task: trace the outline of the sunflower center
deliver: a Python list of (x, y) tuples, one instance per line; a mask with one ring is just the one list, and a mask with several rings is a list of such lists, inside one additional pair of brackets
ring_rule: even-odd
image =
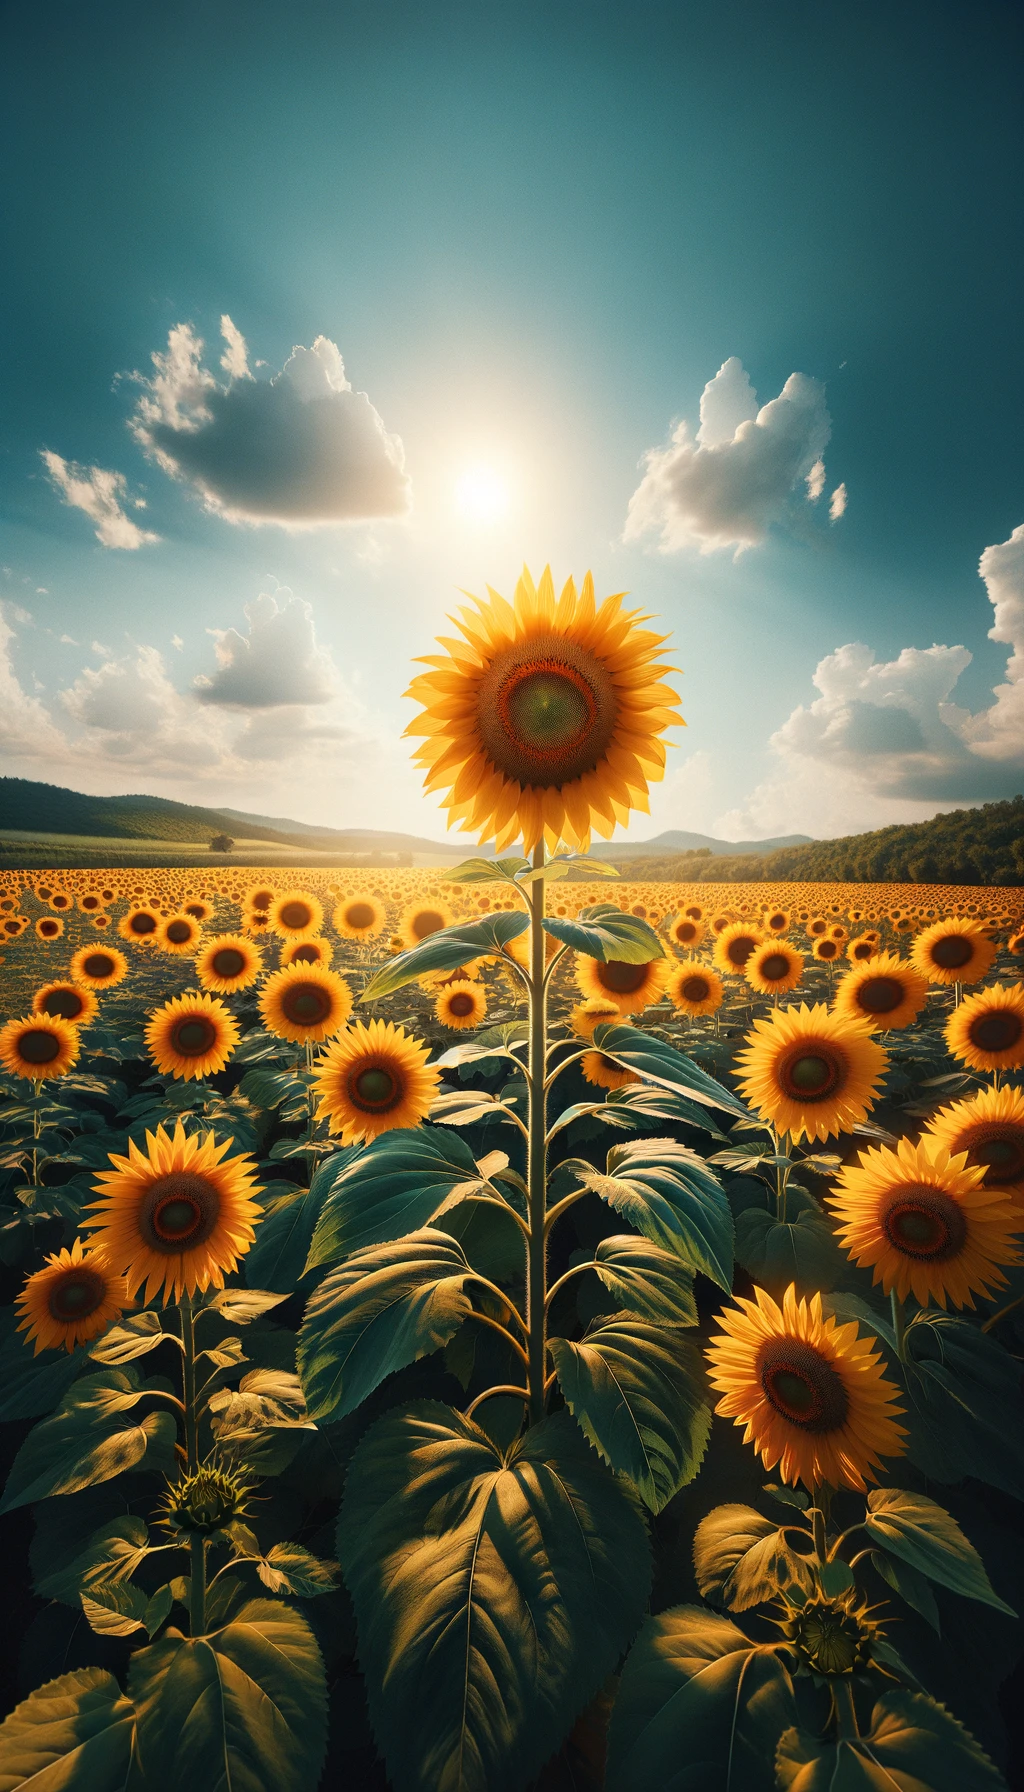
[(691, 921), (685, 921), (677, 925), (674, 931), (676, 940), (680, 943), (688, 944), (693, 942), (697, 934), (697, 925)]
[(83, 967), (86, 975), (98, 980), (111, 976), (115, 970), (115, 962), (107, 953), (92, 953), (85, 959)]
[[(872, 946), (868, 943), (858, 943), (854, 945), (852, 954), (855, 960), (862, 961), (870, 959), (874, 954)], [(877, 979), (876, 981), (882, 982), (887, 981), (886, 979)]]
[(525, 786), (558, 787), (596, 769), (613, 736), (618, 707), (611, 677), (602, 662), (581, 644), (552, 634), (520, 643), (498, 652), (481, 681), (477, 701), (477, 718), (483, 745), (493, 764), (503, 774)]
[(791, 1052), (779, 1065), (779, 1080), (783, 1090), (789, 1097), (806, 1103), (824, 1100), (834, 1093), (843, 1079), (844, 1061), (825, 1046), (816, 1042), (812, 1046), (804, 1045)]
[(959, 935), (951, 935), (937, 941), (931, 948), (932, 961), (941, 968), (948, 970), (961, 968), (968, 963), (973, 956), (974, 948), (971, 940)]
[(897, 979), (885, 976), (877, 976), (864, 981), (857, 993), (858, 1004), (867, 1014), (889, 1014), (899, 1006), (904, 996), (904, 988)]
[(789, 973), (789, 961), (783, 953), (772, 953), (765, 958), (760, 967), (761, 974), (764, 979), (770, 981), (782, 980)]
[(166, 931), (166, 938), (173, 944), (182, 944), (188, 942), (193, 937), (193, 929), (190, 922), (183, 921), (173, 921), (168, 924)]
[(849, 1398), (842, 1378), (832, 1365), (811, 1345), (792, 1337), (768, 1339), (759, 1351), (758, 1370), (762, 1389), (769, 1402), (783, 1418), (805, 1430), (818, 1433), (840, 1429), (845, 1422), (849, 1406)]
[(445, 923), (443, 915), (433, 910), (425, 909), (417, 912), (413, 917), (411, 923), (411, 931), (417, 940), (421, 940), (438, 931), (443, 930)]
[(170, 1042), (173, 1048), (179, 1055), (188, 1057), (203, 1055), (211, 1049), (217, 1040), (217, 1030), (212, 1020), (204, 1015), (196, 1015), (185, 1018), (177, 1023), (172, 1029)]
[(382, 1066), (369, 1066), (358, 1072), (349, 1082), (349, 1094), (355, 1105), (365, 1111), (377, 1113), (386, 1111), (397, 1104), (402, 1092), (398, 1079), (388, 1070)]
[(207, 911), (205, 904), (199, 903), (185, 904), (185, 912), (194, 919), (201, 922), (205, 917)]
[(959, 1147), (968, 1149), (968, 1163), (973, 1166), (982, 1165), (986, 1167), (984, 1186), (998, 1185), (1018, 1180), (1024, 1172), (1024, 1135), (1008, 1128), (1004, 1131), (973, 1133), (958, 1141)]
[(370, 904), (363, 902), (357, 902), (350, 905), (345, 911), (345, 920), (348, 925), (360, 929), (366, 928), (372, 925), (374, 918), (374, 910)]
[(822, 939), (818, 944), (817, 953), (819, 958), (827, 961), (836, 957), (838, 953), (838, 945), (834, 940), (828, 939)]
[(215, 1187), (199, 1175), (179, 1170), (162, 1177), (147, 1190), (139, 1211), (139, 1229), (148, 1247), (165, 1255), (192, 1248), (204, 1242), (214, 1230), (220, 1214), (220, 1197)]
[(842, 1675), (850, 1673), (858, 1662), (865, 1640), (855, 1619), (837, 1608), (817, 1606), (801, 1615), (797, 1632), (797, 1645), (802, 1655), (818, 1672), (827, 1675)]
[(60, 1039), (49, 1031), (42, 1029), (33, 1029), (23, 1033), (18, 1042), (18, 1053), (23, 1061), (33, 1064), (43, 1064), (51, 1062), (58, 1057), (60, 1050)]
[(94, 1270), (77, 1266), (53, 1285), (48, 1296), (48, 1306), (51, 1317), (59, 1322), (88, 1317), (101, 1306), (105, 1297), (105, 1280)]
[(132, 915), (129, 921), (129, 930), (136, 935), (143, 936), (152, 934), (156, 929), (156, 918), (148, 912), (143, 912)]
[(287, 1019), (295, 1024), (313, 1026), (323, 1023), (332, 1012), (332, 1003), (329, 991), (316, 984), (297, 982), (296, 986), (287, 990), (282, 999), (282, 1009)]
[(321, 948), (311, 941), (297, 947), (291, 956), (291, 963), (318, 963), (322, 955)]
[(771, 930), (776, 932), (780, 932), (785, 930), (787, 922), (787, 918), (784, 913), (778, 912), (769, 917), (768, 925)]
[(212, 960), (212, 968), (216, 976), (225, 979), (231, 979), (241, 974), (245, 967), (245, 959), (242, 953), (236, 948), (222, 948), (215, 953)]
[(84, 1010), (85, 1002), (82, 996), (76, 991), (68, 989), (60, 989), (49, 992), (40, 1005), (42, 1012), (71, 1020), (76, 1019)]
[(42, 920), (39, 924), (39, 932), (46, 937), (52, 937), (58, 933), (60, 925), (56, 920)]
[(748, 935), (741, 935), (729, 941), (726, 948), (726, 955), (731, 963), (741, 968), (745, 966), (747, 961), (755, 949), (757, 943), (754, 938)]
[(465, 992), (459, 992), (449, 998), (449, 1009), (452, 1016), (459, 1018), (465, 1017), (473, 1012), (474, 1005), (473, 998)]
[(697, 975), (692, 975), (685, 979), (681, 988), (682, 997), (692, 1003), (699, 1003), (705, 1001), (710, 993), (710, 986), (704, 977)]
[(1019, 1015), (1009, 1010), (997, 1010), (981, 1015), (970, 1023), (968, 1030), (970, 1041), (979, 1050), (995, 1053), (1010, 1050), (1020, 1039), (1024, 1026)]
[(647, 964), (632, 964), (622, 961), (613, 960), (598, 963), (598, 980), (602, 986), (618, 994), (631, 994), (642, 988), (646, 980), (648, 969)]
[(880, 1217), (885, 1235), (892, 1247), (903, 1255), (926, 1261), (945, 1261), (959, 1254), (967, 1238), (966, 1220), (958, 1203), (942, 1190), (925, 1187), (911, 1187), (894, 1191), (890, 1196)]
[(288, 928), (300, 930), (310, 926), (313, 917), (310, 905), (300, 900), (296, 899), (284, 903), (279, 912), (279, 918), (282, 924)]
[(273, 898), (273, 892), (267, 889), (263, 889), (256, 892), (251, 899), (251, 905), (254, 910), (259, 911), (266, 911), (269, 907), (270, 903)]

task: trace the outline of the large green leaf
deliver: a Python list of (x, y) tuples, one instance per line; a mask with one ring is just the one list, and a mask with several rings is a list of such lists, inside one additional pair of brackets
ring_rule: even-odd
[(923, 1494), (888, 1488), (871, 1490), (863, 1526), (872, 1542), (924, 1573), (928, 1578), (964, 1596), (984, 1603), (1013, 1616), (1017, 1614), (993, 1591), (980, 1556), (948, 1511)]
[(577, 1342), (553, 1337), (550, 1350), (564, 1398), (583, 1431), (612, 1469), (630, 1476), (648, 1507), (656, 1513), (699, 1472), (712, 1425), (703, 1357), (677, 1327), (654, 1324), (627, 1316), (598, 1325)]
[(701, 1521), (694, 1536), (693, 1553), (697, 1585), (705, 1600), (738, 1612), (774, 1598), (778, 1592), (794, 1586), (810, 1593), (813, 1579), (809, 1565), (788, 1544), (786, 1533), (749, 1506), (730, 1503), (717, 1507)]
[(836, 1241), (831, 1228), (812, 1196), (801, 1189), (790, 1187), (786, 1194), (787, 1218), (781, 1221), (773, 1208), (747, 1204), (735, 1219), (736, 1258), (745, 1270), (771, 1293), (781, 1295), (792, 1282), (800, 1295), (833, 1288), (848, 1268), (848, 1261)]
[(930, 1478), (947, 1484), (971, 1475), (1019, 1498), (1024, 1494), (1024, 1408), (1018, 1363), (994, 1338), (966, 1320), (933, 1308), (917, 1316), (906, 1332), (907, 1365), (904, 1376), (910, 1434), (909, 1453), (913, 1462)]
[(437, 1403), (424, 1402), (381, 1418), (360, 1443), (349, 1470), (337, 1539), (343, 1572), (355, 1604), (371, 1717), (396, 1792), (521, 1792), (565, 1736), (575, 1716), (612, 1671), (639, 1623), (650, 1586), (650, 1551), (642, 1516), (627, 1487), (604, 1467), (565, 1412), (531, 1429), (503, 1454), (475, 1423)]
[(529, 869), (529, 861), (519, 856), (508, 856), (498, 860), (490, 860), (479, 857), (473, 857), (452, 868), (445, 868), (444, 875), (445, 881), (451, 883), (478, 883), (503, 881), (515, 885), (516, 873)]
[(128, 1783), (135, 1711), (111, 1673), (96, 1667), (65, 1674), (42, 1685), (12, 1711), (0, 1728), (0, 1790), (9, 1792), (24, 1786), (44, 1792), (122, 1792)]
[(421, 944), (394, 957), (371, 978), (359, 999), (363, 1002), (374, 1001), (392, 993), (429, 972), (454, 969), (480, 956), (500, 954), (507, 943), (521, 934), (529, 926), (529, 916), (523, 911), (498, 911), (477, 923), (461, 923), (429, 935)]
[(732, 1291), (733, 1223), (728, 1201), (716, 1177), (697, 1153), (671, 1139), (646, 1139), (617, 1145), (608, 1153), (607, 1172), (576, 1170), (577, 1176), (648, 1239), (679, 1257), (687, 1265), (707, 1275), (726, 1291)]
[(366, 1246), (388, 1242), (426, 1225), (462, 1194), (481, 1191), (482, 1183), (472, 1151), (457, 1134), (430, 1127), (392, 1130), (380, 1136), (348, 1162), (334, 1182), (314, 1232), (305, 1269), (333, 1263)]
[(315, 1170), (307, 1189), (297, 1188), (291, 1193), (282, 1193), (265, 1212), (257, 1230), (255, 1241), (243, 1265), (249, 1287), (291, 1293), (303, 1275), (314, 1232), (325, 1204), (340, 1175), (359, 1154), (359, 1147), (349, 1147), (331, 1156)]
[(673, 1325), (696, 1325), (698, 1316), (693, 1291), (693, 1272), (684, 1265), (677, 1254), (634, 1234), (621, 1234), (602, 1239), (596, 1247), (593, 1259), (593, 1269), (619, 1305), (642, 1318)]
[(60, 1600), (74, 1607), (78, 1606), (80, 1592), (102, 1582), (129, 1577), (149, 1553), (149, 1531), (145, 1520), (137, 1515), (122, 1514), (94, 1531), (85, 1548), (70, 1561), (53, 1566), (51, 1560), (44, 1575), (35, 1577), (35, 1591), (40, 1597)]
[(73, 1380), (89, 1367), (88, 1351), (82, 1347), (70, 1353), (63, 1350), (44, 1350), (37, 1356), (24, 1333), (15, 1329), (16, 1312), (12, 1306), (0, 1309), (0, 1328), (4, 1333), (0, 1351), (0, 1422), (31, 1418), (52, 1412)]
[(778, 1735), (796, 1719), (791, 1682), (771, 1646), (755, 1645), (730, 1621), (699, 1607), (681, 1605), (648, 1620), (626, 1661), (609, 1731), (607, 1792), (756, 1792), (772, 1792), (774, 1785), (773, 1757)]
[(308, 1792), (316, 1785), (326, 1746), (326, 1684), (319, 1648), (305, 1619), (293, 1607), (262, 1599), (248, 1602), (226, 1627), (208, 1636), (190, 1640), (171, 1628), (158, 1642), (132, 1655), (128, 1688), (137, 1710), (137, 1746), (147, 1792), (180, 1792), (185, 1786), (208, 1792)]
[(703, 1071), (686, 1056), (653, 1034), (618, 1022), (596, 1027), (593, 1036), (595, 1046), (603, 1053), (649, 1082), (677, 1091), (699, 1104), (719, 1108), (737, 1117), (749, 1118), (748, 1111), (733, 1093)]
[(464, 1287), (473, 1270), (458, 1241), (438, 1231), (424, 1227), (396, 1241), (359, 1250), (331, 1273), (310, 1298), (299, 1337), (298, 1364), (311, 1416), (316, 1419), (340, 1418), (353, 1411), (386, 1376), (448, 1343), (473, 1307)]
[(555, 939), (582, 954), (603, 962), (616, 961), (637, 964), (648, 962), (665, 956), (663, 945), (652, 927), (640, 917), (616, 909), (596, 917), (567, 920), (547, 919), (543, 921), (544, 930)]
[(778, 1785), (782, 1792), (1006, 1792), (1005, 1780), (971, 1735), (941, 1704), (924, 1694), (901, 1689), (886, 1691), (874, 1706), (869, 1732), (855, 1740), (831, 1743), (792, 1727), (780, 1739), (777, 1756)]
[(57, 1494), (68, 1494), (142, 1465), (168, 1470), (172, 1464), (176, 1430), (172, 1414), (166, 1411), (149, 1413), (135, 1423), (124, 1415), (155, 1389), (168, 1385), (155, 1380), (140, 1387), (135, 1370), (110, 1368), (79, 1379), (70, 1389), (57, 1413), (37, 1424), (24, 1442), (11, 1469), (0, 1513)]

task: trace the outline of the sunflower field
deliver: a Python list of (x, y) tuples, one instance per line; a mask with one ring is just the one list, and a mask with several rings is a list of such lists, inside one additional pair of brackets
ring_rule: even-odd
[(523, 575), (512, 602), (489, 590), (413, 682), (419, 760), (455, 824), (501, 852), (447, 871), (106, 871), (0, 874), (0, 1192), (2, 1519), (8, 1582), (2, 1792), (314, 1792), (318, 1786), (401, 1792), (993, 1792), (1023, 1783), (1019, 1726), (1024, 1303), (1024, 890), (916, 885), (623, 882), (588, 849), (645, 802), (678, 713), (658, 637), (621, 600)]

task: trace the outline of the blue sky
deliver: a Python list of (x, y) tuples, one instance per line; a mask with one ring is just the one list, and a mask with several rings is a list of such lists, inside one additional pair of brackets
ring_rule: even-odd
[(2, 149), (10, 244), (2, 298), (1, 596), (4, 601), (3, 770), (96, 791), (140, 790), (329, 822), (439, 831), (400, 741), (409, 660), (429, 648), (459, 587), (510, 589), (522, 560), (562, 577), (592, 567), (599, 590), (628, 589), (671, 630), (688, 727), (634, 839), (674, 826), (741, 836), (851, 831), (1024, 789), (1024, 556), (1020, 17), (1013, 5), (583, 4), (99, 4), (34, 3), (7, 6), (0, 27)]

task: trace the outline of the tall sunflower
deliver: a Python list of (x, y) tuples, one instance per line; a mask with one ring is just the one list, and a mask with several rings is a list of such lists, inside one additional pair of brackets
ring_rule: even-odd
[(974, 1294), (987, 1298), (1006, 1283), (1000, 1267), (1021, 1260), (1012, 1238), (1021, 1221), (1003, 1190), (985, 1188), (983, 1166), (968, 1167), (966, 1152), (953, 1157), (933, 1140), (912, 1141), (902, 1138), (894, 1150), (884, 1146), (864, 1150), (855, 1165), (844, 1165), (829, 1204), (839, 1223), (839, 1241), (860, 1267), (869, 1267), (886, 1295), (895, 1292), (902, 1300), (912, 1294), (918, 1303), (974, 1307)]
[[(915, 936), (911, 949), (912, 960), (929, 982), (937, 984), (973, 983), (985, 976), (995, 958), (996, 947), (979, 921), (965, 917), (938, 921)], [(893, 924), (900, 931), (900, 922)]]
[(911, 1024), (925, 1003), (928, 992), (928, 981), (915, 965), (893, 954), (874, 951), (863, 963), (857, 964), (843, 977), (835, 992), (833, 1007), (837, 1013), (868, 1022), (874, 1029), (900, 1029)]
[(494, 841), (499, 850), (521, 839), (528, 854), (543, 838), (552, 849), (560, 839), (585, 850), (594, 829), (607, 839), (635, 808), (647, 812), (648, 783), (664, 776), (665, 750), (660, 735), (680, 721), (677, 694), (660, 679), (670, 668), (656, 658), (665, 638), (643, 628), (641, 612), (622, 610), (623, 593), (606, 598), (598, 608), (589, 572), (579, 593), (570, 578), (557, 601), (549, 568), (536, 586), (525, 567), (511, 605), (488, 586), (488, 597), (453, 619), (464, 640), (441, 638), (445, 653), (422, 660), (430, 669), (414, 679), (408, 694), (424, 706), (406, 732), (424, 739), (415, 756), (426, 772), (425, 789), (445, 791), (450, 825)]
[(70, 974), (73, 981), (93, 990), (110, 988), (124, 980), (129, 968), (127, 957), (114, 947), (84, 947), (75, 952), (71, 960)]
[(310, 893), (296, 889), (284, 892), (272, 900), (268, 911), (270, 928), (286, 940), (295, 940), (318, 933), (323, 921), (323, 908), (318, 898)]
[(742, 975), (748, 960), (764, 940), (764, 933), (759, 925), (744, 921), (731, 922), (718, 933), (713, 950), (713, 961), (717, 969), (725, 974)]
[(608, 998), (616, 1004), (621, 1015), (637, 1014), (661, 997), (671, 968), (668, 960), (662, 958), (636, 964), (614, 959), (603, 961), (581, 954), (575, 954), (574, 970), (577, 985), (586, 998)]
[(110, 1156), (113, 1168), (96, 1178), (101, 1198), (90, 1204), (93, 1250), (124, 1275), (131, 1297), (144, 1285), (147, 1303), (162, 1288), (165, 1301), (224, 1286), (224, 1278), (250, 1249), (261, 1214), (254, 1161), (246, 1155), (226, 1159), (232, 1139), (217, 1144), (213, 1133), (187, 1135), (179, 1120), (171, 1135), (162, 1126), (147, 1134), (145, 1154), (130, 1140), (128, 1157)]
[(442, 1025), (454, 1030), (466, 1030), (478, 1027), (486, 1016), (487, 1004), (485, 991), (479, 983), (468, 979), (448, 983), (439, 991), (434, 1008), (435, 1016)]
[(333, 1042), (321, 1056), (314, 1086), (319, 1096), (318, 1115), (329, 1119), (329, 1132), (340, 1135), (343, 1145), (370, 1141), (386, 1131), (417, 1126), (428, 1114), (440, 1081), (440, 1072), (427, 1064), (430, 1044), (417, 1040), (392, 1023), (373, 1020), (367, 1024), (359, 1021)]
[(716, 970), (696, 959), (687, 959), (679, 962), (670, 972), (666, 986), (666, 993), (674, 1006), (679, 1012), (695, 1017), (716, 1012), (724, 999), (724, 985)]
[(32, 1001), (32, 1013), (56, 1015), (78, 1026), (90, 1024), (97, 1014), (99, 1006), (97, 999), (90, 989), (70, 980), (59, 980), (43, 985), (35, 991)]
[(887, 1063), (887, 1054), (872, 1036), (867, 1023), (831, 1013), (824, 1005), (797, 1007), (775, 1009), (769, 1018), (755, 1020), (746, 1048), (737, 1058), (743, 1095), (779, 1133), (818, 1141), (865, 1121)]
[(240, 934), (224, 934), (212, 938), (203, 945), (196, 959), (196, 976), (202, 988), (215, 994), (223, 994), (251, 987), (257, 980), (262, 970), (263, 958), (260, 948)]
[(149, 1053), (160, 1073), (184, 1080), (203, 1078), (222, 1070), (241, 1037), (238, 1024), (220, 1000), (205, 992), (173, 998), (152, 1014), (144, 1034)]
[(291, 964), (267, 977), (260, 995), (259, 1006), (265, 1027), (271, 1032), (294, 1043), (315, 1043), (331, 1038), (341, 1030), (352, 1011), (353, 999), (349, 984), (340, 976), (322, 965)]
[(34, 1013), (19, 1019), (13, 1019), (0, 1029), (0, 1063), (10, 1073), (26, 1080), (38, 1081), (62, 1075), (77, 1062), (80, 1050), (78, 1031), (74, 1024), (56, 1015)]
[(1017, 984), (1006, 986), (996, 984), (963, 1000), (950, 1016), (943, 1033), (950, 1053), (972, 1069), (989, 1072), (1018, 1068), (1024, 1063), (1024, 986)]
[(83, 1251), (82, 1241), (76, 1238), (70, 1250), (66, 1248), (48, 1256), (43, 1267), (28, 1278), (15, 1304), (20, 1317), (17, 1329), (26, 1332), (36, 1355), (45, 1349), (65, 1348), (68, 1352), (102, 1334), (130, 1302), (126, 1283), (98, 1254)]
[(864, 1491), (868, 1480), (876, 1480), (881, 1458), (904, 1454), (906, 1432), (898, 1423), (897, 1388), (885, 1378), (873, 1340), (861, 1338), (856, 1321), (841, 1325), (833, 1318), (823, 1319), (821, 1294), (799, 1301), (791, 1284), (780, 1308), (762, 1288), (755, 1286), (753, 1301), (736, 1297), (736, 1307), (718, 1314), (722, 1331), (712, 1339), (707, 1352), (711, 1385), (722, 1394), (715, 1411), (745, 1427), (743, 1441), (754, 1446), (769, 1471), (777, 1465), (783, 1482), (793, 1485), (801, 1481), (812, 1493), (820, 1485)]
[(383, 930), (386, 924), (386, 912), (381, 903), (370, 893), (359, 892), (340, 901), (334, 909), (332, 923), (337, 933), (343, 938), (368, 939), (377, 937)]
[(744, 967), (744, 976), (753, 989), (762, 994), (775, 995), (793, 990), (801, 982), (805, 964), (803, 955), (776, 936), (765, 941), (750, 954)]
[(1024, 1093), (1008, 1086), (1000, 1089), (986, 1089), (939, 1111), (933, 1118), (924, 1136), (953, 1154), (966, 1152), (968, 1165), (983, 1167), (983, 1187), (1004, 1191), (1013, 1202), (1019, 1216), (1024, 1215)]

